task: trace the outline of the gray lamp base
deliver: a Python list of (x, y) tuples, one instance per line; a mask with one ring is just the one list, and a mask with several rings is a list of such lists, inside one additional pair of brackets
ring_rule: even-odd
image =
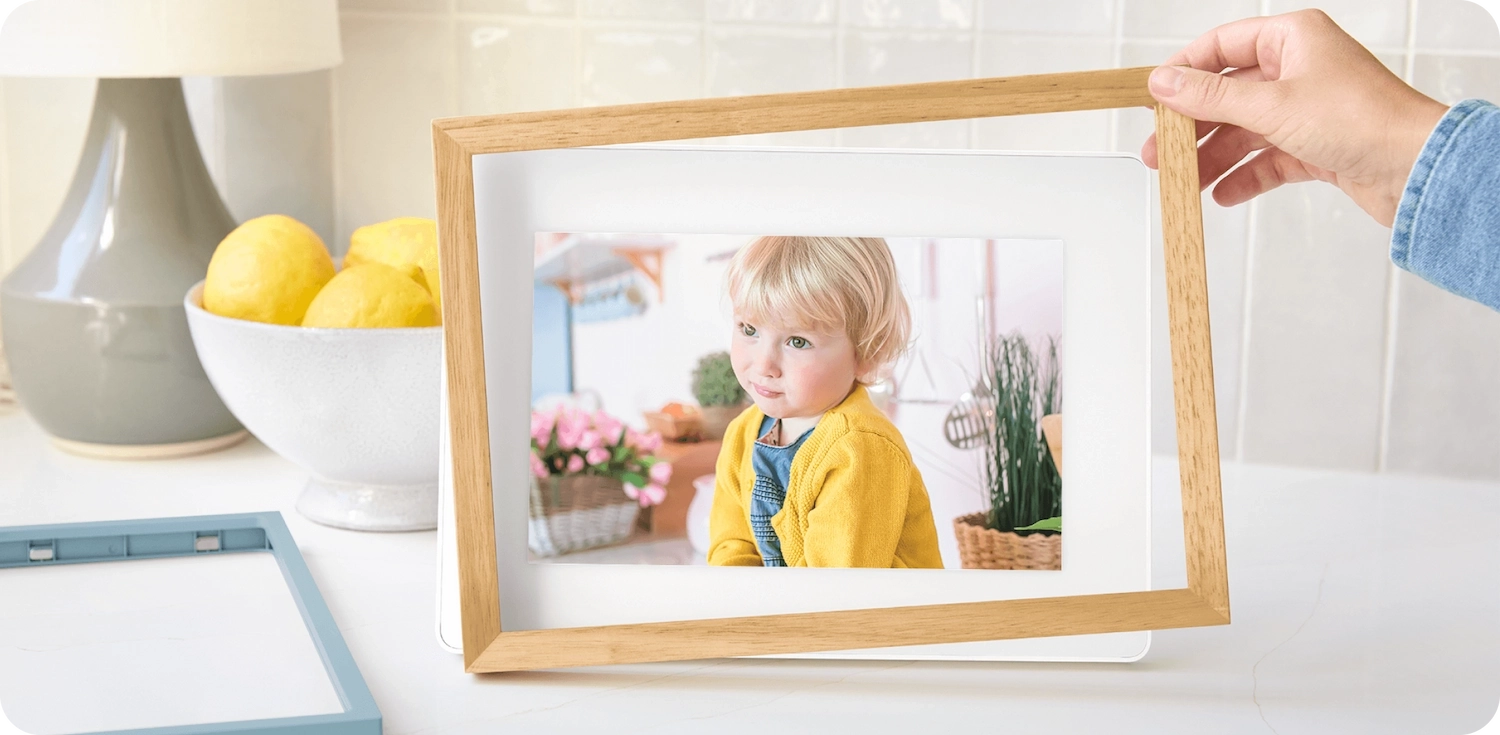
[(71, 454), (92, 458), (116, 460), (138, 460), (169, 459), (208, 453), (237, 445), (249, 436), (249, 432), (243, 429), (222, 436), (193, 441), (165, 444), (143, 445), (104, 444), (74, 441), (52, 436), (53, 444)]
[(38, 424), (67, 450), (98, 457), (129, 457), (126, 447), (138, 447), (142, 456), (173, 456), (228, 446), (244, 431), (217, 396), (200, 364), (187, 326), (183, 298), (190, 287), (203, 277), (216, 246), (236, 225), (212, 182), (197, 146), (179, 79), (106, 79), (99, 80), (92, 118), (75, 177), (52, 225), (27, 257), (0, 284), (0, 330), (16, 396)]

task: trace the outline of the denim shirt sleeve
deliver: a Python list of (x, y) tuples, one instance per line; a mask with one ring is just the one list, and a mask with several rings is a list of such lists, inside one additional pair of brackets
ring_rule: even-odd
[(1500, 108), (1484, 100), (1468, 99), (1453, 106), (1430, 133), (1406, 183), (1393, 224), (1390, 254), (1394, 264), (1448, 291), (1500, 310)]

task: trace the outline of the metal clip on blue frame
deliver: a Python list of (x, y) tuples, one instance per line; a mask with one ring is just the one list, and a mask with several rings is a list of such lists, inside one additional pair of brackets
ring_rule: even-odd
[(270, 552), (275, 557), (344, 709), (342, 713), (271, 719), (103, 732), (99, 735), (381, 735), (381, 715), (280, 513), (260, 513), (0, 528), (0, 570), (4, 568), (259, 551)]

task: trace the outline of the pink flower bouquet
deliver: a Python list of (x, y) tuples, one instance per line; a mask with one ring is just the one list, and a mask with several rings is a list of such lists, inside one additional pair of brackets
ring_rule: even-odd
[(599, 410), (591, 414), (574, 407), (561, 407), (551, 412), (533, 412), (531, 418), (531, 470), (539, 480), (554, 476), (589, 475), (615, 478), (622, 481), (626, 495), (644, 507), (660, 504), (664, 500), (672, 469), (670, 464), (649, 454), (661, 445), (661, 436), (654, 432), (642, 434), (624, 425), (620, 420)]

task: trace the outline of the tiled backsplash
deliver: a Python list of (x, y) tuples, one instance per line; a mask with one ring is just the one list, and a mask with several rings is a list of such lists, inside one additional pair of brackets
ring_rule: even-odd
[[(282, 211), (307, 221), (340, 253), (354, 227), (384, 218), (434, 214), (430, 119), (443, 116), (1154, 64), (1215, 23), (1309, 6), (1301, 0), (594, 0), (344, 0), (341, 7), (345, 63), (333, 71), (277, 77), (187, 80), (189, 101), (209, 166), (237, 218)], [(1437, 290), (1389, 265), (1388, 235), (1331, 186), (1314, 183), (1284, 188), (1247, 205), (1226, 209), (1204, 200), (1211, 305), (1223, 456), (1257, 462), (1500, 479), (1500, 314)], [(17, 264), (52, 218), (74, 168), (91, 104), (92, 80), (7, 79), (0, 83), (0, 272)], [(1500, 99), (1500, 35), (1486, 12), (1465, 0), (1335, 0), (1319, 5), (1416, 87), (1448, 104), (1468, 96)], [(1136, 152), (1151, 126), (1149, 111), (1124, 110), (762, 136), (753, 143)], [(1157, 451), (1174, 451), (1164, 307), (1156, 307), (1153, 440)]]

